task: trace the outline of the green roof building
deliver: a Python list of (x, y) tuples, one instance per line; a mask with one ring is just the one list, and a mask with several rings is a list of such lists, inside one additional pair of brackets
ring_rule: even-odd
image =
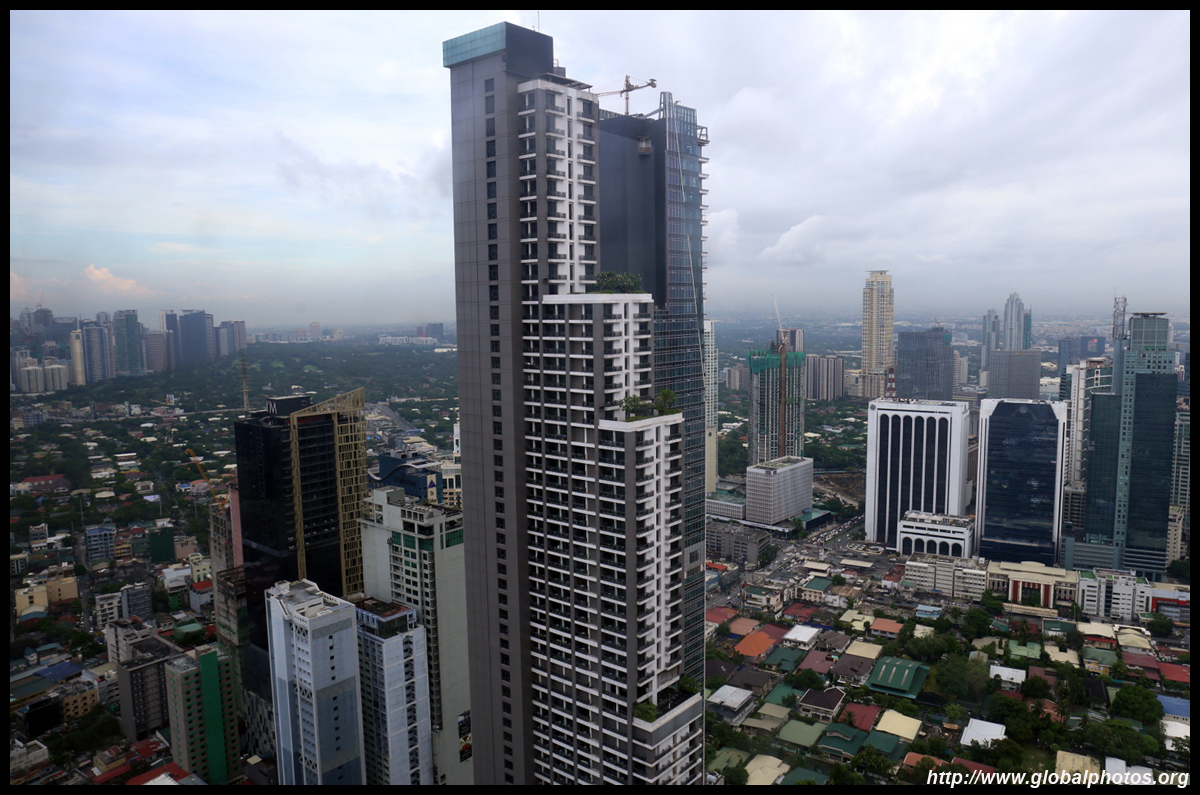
[(764, 667), (776, 667), (783, 671), (791, 672), (795, 670), (796, 666), (803, 660), (806, 654), (805, 650), (785, 647), (779, 647), (760, 664)]
[(914, 699), (920, 691), (930, 671), (929, 666), (910, 660), (893, 657), (880, 657), (867, 682), (868, 689), (910, 699)]
[(795, 695), (797, 699), (807, 691), (803, 689), (797, 690), (785, 684), (781, 683), (774, 687), (765, 699), (769, 703), (777, 705), (782, 705), (782, 701), (790, 694)]
[(903, 757), (909, 745), (895, 735), (877, 730), (871, 730), (863, 744), (874, 747), (894, 763), (899, 762)]
[(856, 728), (839, 723), (834, 723), (827, 726), (818, 742), (818, 748), (832, 756), (850, 760), (856, 755), (868, 737), (867, 733)]
[(807, 749), (811, 748), (820, 738), (822, 734), (829, 724), (817, 723), (813, 724), (792, 720), (780, 729), (777, 735), (777, 740), (792, 746)]
[(794, 785), (806, 781), (810, 781), (818, 785), (822, 785), (826, 784), (828, 780), (828, 776), (818, 772), (812, 771), (802, 767), (797, 767), (792, 769), (789, 773), (785, 775), (781, 782), (784, 785)]

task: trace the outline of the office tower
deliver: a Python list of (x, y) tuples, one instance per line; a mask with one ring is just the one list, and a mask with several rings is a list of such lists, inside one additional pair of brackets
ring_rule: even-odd
[[(696, 110), (674, 101), (671, 93), (661, 92), (658, 109), (635, 117), (600, 110), (598, 195), (604, 222), (598, 226), (604, 269), (635, 275), (654, 299), (652, 389), (657, 394), (669, 389), (675, 396), (675, 408), (683, 411), (683, 545), (702, 555), (704, 540), (704, 498), (706, 483), (706, 414), (703, 370), (704, 272), (703, 229), (705, 221), (704, 148), (709, 142), (706, 127), (699, 125)], [(684, 674), (700, 680), (704, 668), (703, 573), (700, 566), (688, 566), (684, 576)], [(711, 434), (714, 455), (716, 436)]]
[(273, 702), (279, 783), (285, 785), (360, 785), (366, 782), (356, 610), (351, 603), (321, 591), (317, 584), (307, 579), (294, 582), (280, 582), (265, 591), (269, 640), (271, 696)]
[(1190, 536), (1190, 398), (1178, 398), (1175, 421), (1170, 504), (1179, 507), (1181, 528), (1183, 536)]
[(750, 419), (748, 464), (752, 466), (773, 459), (785, 457), (802, 458), (804, 439), (804, 370), (806, 354), (752, 350), (747, 353), (750, 372)]
[(184, 361), (182, 350), (182, 333), (178, 315), (172, 310), (163, 310), (160, 314), (160, 331), (168, 336), (172, 346), (171, 360), (173, 369), (182, 365)]
[(157, 331), (146, 332), (144, 337), (146, 356), (146, 369), (150, 372), (157, 373), (173, 370), (175, 365), (174, 354), (175, 333), (170, 331), (166, 332)]
[(117, 668), (120, 705), (120, 723), (123, 734), (131, 742), (143, 739), (159, 729), (169, 725), (169, 716), (164, 667), (168, 660), (181, 653), (183, 649), (158, 635), (131, 643), (129, 658), (118, 662)]
[(471, 714), (467, 633), (467, 603), (462, 511), (442, 506), (422, 504), (399, 488), (372, 489), (362, 520), (365, 592), (376, 599), (413, 605), (424, 628), (428, 653), (428, 682), (432, 728), (434, 783), (457, 785), (472, 784)]
[(839, 399), (846, 394), (845, 387), (846, 373), (843, 359), (838, 356), (825, 356), (806, 354), (804, 367), (805, 399), (827, 401)]
[[(468, 612), (474, 783), (697, 783), (701, 774), (703, 718), (701, 696), (678, 689), (684, 662), (684, 577), (703, 565), (702, 520), (698, 544), (683, 538), (683, 414), (664, 405), (662, 413), (638, 401), (653, 397), (653, 298), (649, 293), (583, 292), (597, 278), (597, 193), (596, 96), (555, 66), (551, 37), (504, 23), (444, 42), (444, 65), (451, 69), (458, 341)], [(698, 320), (694, 328), (697, 421), (704, 427)], [(699, 490), (703, 488), (702, 432), (695, 462)], [(619, 257), (615, 262), (632, 274), (639, 268)], [(699, 298), (692, 278), (688, 293)]]
[(116, 356), (115, 366), (117, 375), (138, 376), (145, 374), (145, 365), (143, 351), (141, 329), (136, 310), (120, 310), (113, 315), (113, 333)]
[(99, 324), (108, 324), (112, 322), (112, 317), (111, 313), (102, 311), (96, 313), (96, 322)]
[(87, 384), (86, 368), (82, 329), (74, 329), (70, 335), (71, 365), (71, 385), (75, 386)]
[(1113, 366), (1109, 358), (1089, 358), (1068, 366), (1063, 379), (1067, 384), (1066, 397), (1068, 412), (1066, 456), (1064, 465), (1063, 515), (1060, 546), (1063, 565), (1071, 569), (1073, 565), (1075, 540), (1083, 541), (1083, 536), (1087, 482), (1087, 461), (1089, 456), (1092, 408), (1092, 395), (1097, 392), (1106, 392), (1112, 389)]
[(887, 271), (870, 271), (863, 292), (862, 335), (862, 379), (861, 396), (874, 399), (884, 397), (887, 386), (888, 371), (894, 367), (893, 346), (893, 324), (894, 296), (891, 278)]
[(804, 330), (796, 328), (782, 328), (776, 331), (775, 340), (777, 344), (783, 344), (789, 352), (804, 352)]
[(1082, 336), (1079, 341), (1079, 359), (1098, 357), (1102, 357), (1105, 355), (1106, 341), (1105, 337), (1101, 336)]
[(1018, 293), (1011, 293), (1006, 302), (1002, 324), (1002, 332), (1001, 349), (1007, 351), (1025, 350), (1027, 346), (1024, 345), (1025, 333), (1025, 311), (1024, 304)]
[(195, 775), (209, 785), (225, 785), (232, 774), (239, 772), (239, 743), (235, 703), (233, 665), (231, 657), (217, 646), (202, 645), (169, 660), (164, 667), (167, 709), (171, 731), (172, 760), (186, 772)]
[(435, 784), (431, 733), (426, 635), (412, 607), (371, 598), (355, 598), (362, 708), (363, 750), (367, 785)]
[(228, 321), (229, 325), (232, 330), (232, 348), (234, 352), (245, 350), (247, 346), (246, 328), (244, 320)]
[(967, 500), (967, 438), (969, 407), (965, 402), (903, 401), (874, 400), (869, 404), (865, 516), (867, 539), (891, 549), (897, 549), (899, 520), (910, 510), (933, 514), (961, 516), (965, 511)]
[(980, 555), (986, 559), (1013, 562), (1033, 561), (1052, 566), (1056, 564), (1062, 514), (1062, 490), (1066, 440), (1067, 406), (1061, 402), (984, 399), (981, 403), (976, 501), (977, 526), (981, 536)]
[(951, 347), (951, 334), (941, 327), (934, 327), (927, 331), (920, 332), (908, 331), (900, 332), (897, 339), (896, 360), (896, 395), (898, 399), (949, 400), (953, 399), (954, 367), (953, 351)]
[(1031, 310), (1025, 310), (1023, 314), (1022, 325), (1022, 350), (1029, 350), (1032, 346), (1032, 325)]
[(218, 327), (214, 329), (215, 349), (217, 358), (223, 358), (232, 354), (235, 350), (232, 323), (226, 321), (221, 323)]
[(746, 520), (760, 524), (772, 525), (800, 515), (812, 508), (813, 459), (783, 457), (748, 467), (746, 471)]
[(110, 380), (115, 376), (115, 371), (110, 328), (104, 325), (85, 322), (81, 329), (82, 354), (87, 384)]
[(718, 409), (719, 387), (718, 376), (718, 352), (715, 340), (715, 321), (705, 320), (703, 326), (702, 348), (703, 354), (705, 409), (705, 494), (711, 493), (716, 490), (717, 475)]
[(998, 399), (1017, 399), (1038, 400), (1040, 396), (1041, 363), (1039, 350), (1004, 350), (992, 352), (987, 387), (989, 396)]
[(1000, 322), (1000, 318), (995, 311), (989, 309), (983, 318), (981, 348), (981, 372), (989, 369), (991, 353), (1000, 348), (1002, 339)]
[(956, 395), (961, 387), (968, 385), (968, 376), (969, 362), (968, 358), (962, 355), (955, 349), (952, 354), (953, 384), (953, 389)]
[(212, 315), (200, 310), (183, 310), (183, 314), (178, 319), (180, 338), (180, 364), (187, 366), (192, 366), (213, 361), (215, 357)]
[(1083, 357), (1080, 352), (1080, 348), (1081, 338), (1070, 337), (1058, 340), (1058, 369), (1057, 374), (1061, 379), (1066, 375), (1068, 366), (1077, 364)]
[(429, 323), (424, 325), (424, 335), (430, 337), (437, 339), (443, 339), (445, 336), (444, 323)]
[(1159, 580), (1165, 570), (1175, 423), (1175, 379), (1172, 352), (1167, 348), (1168, 322), (1162, 313), (1136, 313), (1129, 319), (1126, 331), (1123, 322), (1115, 323), (1113, 391), (1092, 394), (1084, 539), (1075, 543), (1072, 564), (1077, 568), (1105, 567), (1134, 570), (1146, 577)]
[(267, 631), (263, 593), (277, 581), (309, 578), (332, 595), (359, 593), (363, 590), (360, 519), (366, 488), (364, 393), (362, 388), (311, 406), (308, 396), (268, 397), (266, 409), (234, 424), (238, 471), (238, 507), (242, 540), (248, 630), (245, 705), (250, 743), (270, 742), (264, 735), (271, 705), (266, 670)]

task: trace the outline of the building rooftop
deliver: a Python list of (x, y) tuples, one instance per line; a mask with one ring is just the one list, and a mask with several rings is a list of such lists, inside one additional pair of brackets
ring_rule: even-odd
[(868, 733), (873, 729), (875, 721), (882, 711), (882, 707), (875, 705), (867, 705), (855, 703), (848, 703), (842, 713), (843, 720), (847, 715), (852, 718), (855, 728)]
[(756, 630), (743, 638), (735, 647), (735, 651), (747, 657), (754, 658), (767, 653), (778, 640), (762, 630)]
[(796, 624), (785, 634), (783, 640), (786, 642), (791, 642), (803, 645), (811, 643), (822, 630), (818, 628), (802, 624)]
[(778, 470), (794, 466), (809, 461), (811, 463), (812, 459), (788, 456), (760, 463), (751, 467), (747, 467), (747, 471), (758, 469), (759, 470)]
[(845, 693), (841, 688), (831, 687), (824, 690), (810, 689), (797, 700), (797, 704), (803, 704), (814, 709), (825, 710), (835, 710), (845, 698)]
[(838, 676), (849, 678), (857, 678), (868, 674), (873, 668), (875, 663), (873, 658), (856, 657), (847, 653), (840, 657), (831, 669), (831, 673)]
[(751, 691), (726, 684), (709, 696), (708, 703), (724, 707), (732, 711), (737, 711), (755, 696)]
[(876, 730), (897, 736), (911, 743), (917, 737), (922, 723), (919, 719), (907, 717), (896, 711), (890, 709), (884, 712), (877, 725)]
[(971, 742), (977, 741), (984, 745), (1004, 739), (1006, 735), (1006, 731), (1003, 725), (975, 718), (971, 718), (959, 741), (964, 746), (970, 746)]
[(780, 729), (777, 739), (792, 745), (809, 748), (817, 742), (827, 725), (819, 723), (813, 724), (792, 720)]
[(803, 587), (807, 590), (819, 591), (823, 593), (832, 585), (832, 581), (822, 577), (815, 577)]
[(910, 510), (903, 515), (903, 520), (932, 523), (961, 528), (967, 527), (974, 521), (974, 517), (968, 516), (946, 515)]
[(903, 628), (903, 623), (894, 620), (881, 617), (874, 619), (871, 625), (871, 631), (876, 632), (899, 633)]
[(880, 657), (867, 683), (870, 689), (902, 696), (911, 699), (917, 695), (929, 673), (929, 667), (913, 661), (894, 657)]

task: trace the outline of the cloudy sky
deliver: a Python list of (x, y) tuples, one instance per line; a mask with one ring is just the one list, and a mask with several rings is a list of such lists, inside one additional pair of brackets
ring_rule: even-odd
[[(924, 14), (541, 13), (540, 22), (571, 76), (610, 91), (625, 78), (654, 78), (709, 126), (709, 293), (712, 312), (769, 311), (772, 292), (786, 315), (858, 312), (864, 270), (892, 270), (898, 310), (980, 314), (1016, 290), (1035, 311), (1107, 313), (1114, 291), (1128, 295), (1131, 309), (1190, 312), (1190, 15), (1186, 13)], [(217, 317), (266, 324), (453, 321), (454, 309), (448, 70), (441, 66), (441, 41), (504, 20), (535, 27), (536, 12), (394, 13), (11, 13), (10, 18), (10, 315), (40, 299), (62, 316), (120, 309), (205, 308)], [(657, 106), (656, 90), (633, 93), (634, 112)]]

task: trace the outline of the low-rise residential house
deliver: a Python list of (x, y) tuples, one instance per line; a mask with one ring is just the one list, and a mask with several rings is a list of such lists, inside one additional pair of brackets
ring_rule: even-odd
[(903, 624), (895, 620), (879, 617), (872, 622), (870, 631), (872, 635), (889, 639), (896, 639), (898, 635), (903, 628)]
[(1001, 689), (1011, 691), (1019, 690), (1021, 686), (1027, 678), (1027, 671), (994, 664), (989, 667), (989, 675), (993, 678), (999, 678)]
[(803, 716), (814, 718), (823, 722), (833, 722), (846, 699), (846, 694), (841, 688), (831, 687), (824, 690), (810, 689), (796, 701), (796, 710)]
[(736, 726), (755, 711), (757, 700), (751, 691), (726, 684), (710, 695), (706, 702), (706, 708), (728, 723)]
[(830, 673), (842, 684), (859, 685), (865, 684), (875, 664), (874, 659), (853, 656), (849, 654), (843, 654), (830, 669)]

